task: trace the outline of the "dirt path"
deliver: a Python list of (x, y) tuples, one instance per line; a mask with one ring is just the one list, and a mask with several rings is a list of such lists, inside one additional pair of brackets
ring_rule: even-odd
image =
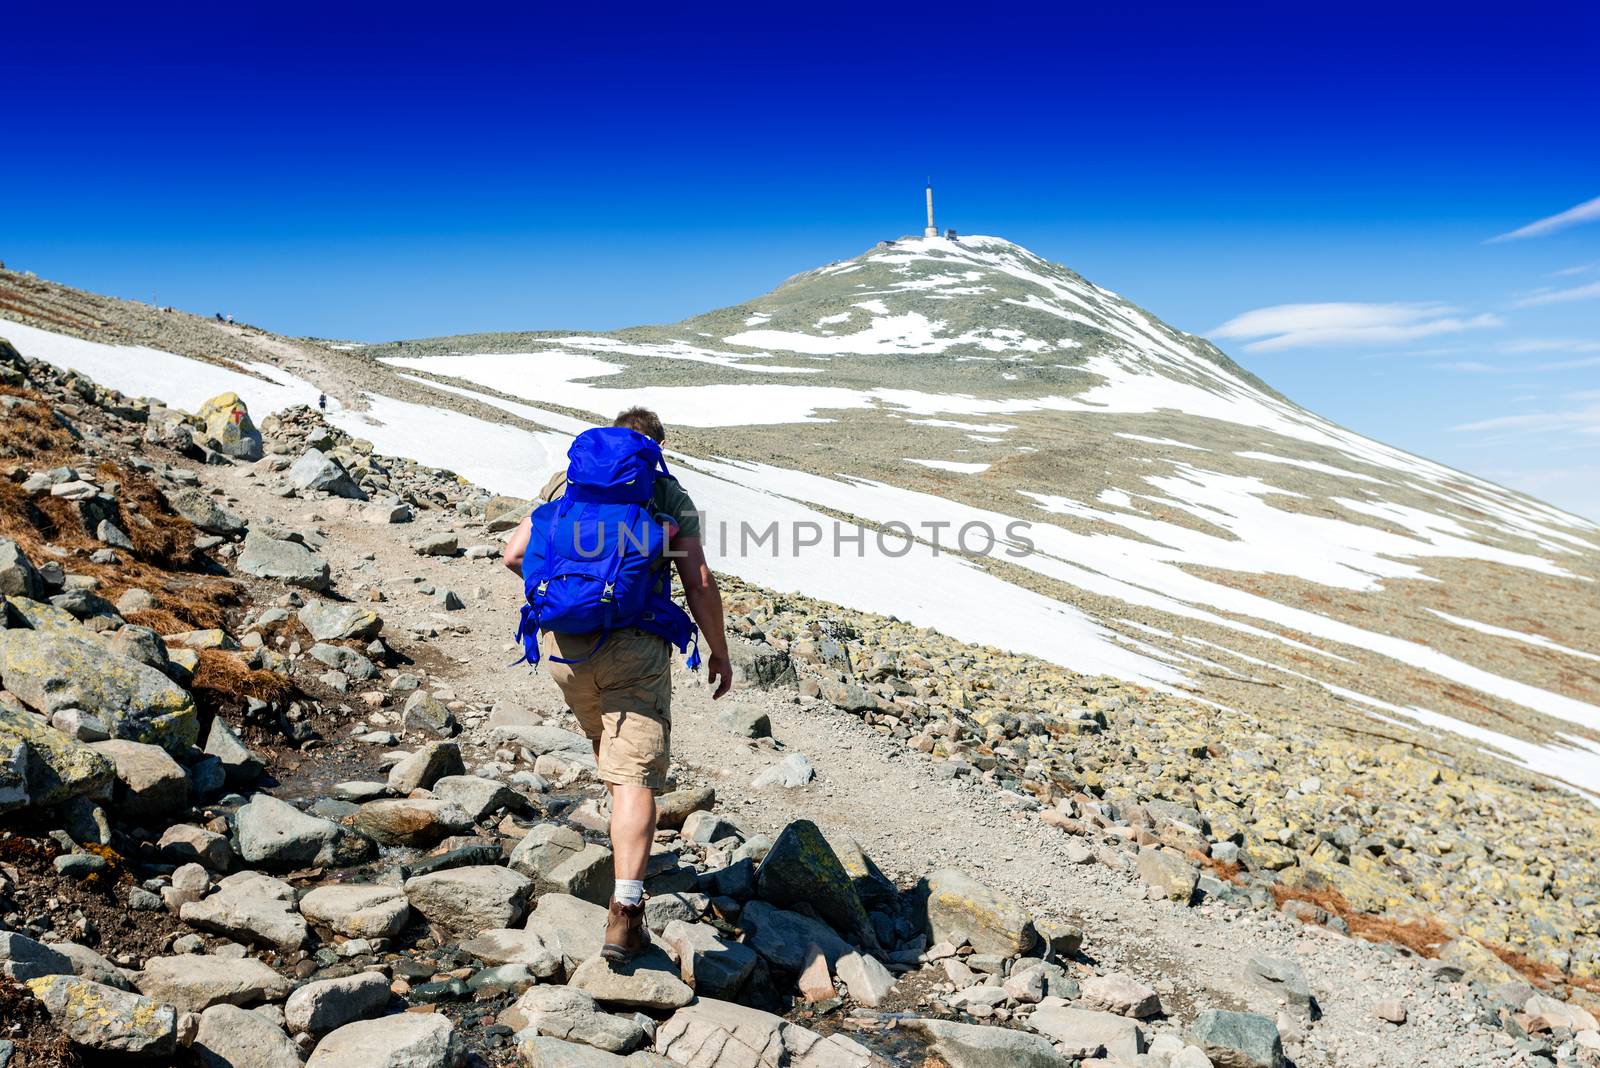
[[(855, 718), (787, 691), (738, 690), (714, 708), (700, 680), (675, 667), (674, 747), (679, 779), (713, 783), (723, 810), (746, 829), (774, 834), (788, 821), (802, 816), (856, 840), (884, 871), (904, 885), (941, 866), (961, 867), (1015, 896), (1037, 915), (1072, 919), (1086, 931), (1084, 951), (1101, 969), (1120, 968), (1156, 987), (1174, 1018), (1208, 1007), (1245, 1008), (1278, 1016), (1282, 1005), (1241, 978), (1242, 963), (1260, 953), (1299, 960), (1324, 1015), (1308, 1029), (1281, 1018), (1290, 1054), (1300, 1066), (1451, 1066), (1500, 1064), (1510, 1050), (1496, 1047), (1489, 1031), (1471, 1021), (1477, 1007), (1463, 986), (1434, 982), (1426, 964), (1387, 947), (1347, 939), (1325, 929), (1304, 926), (1275, 912), (1243, 912), (1223, 906), (1191, 908), (1147, 900), (1137, 880), (1096, 864), (1074, 865), (1066, 859), (1067, 836), (1029, 814), (1008, 811), (990, 786), (940, 776), (933, 762)], [(338, 592), (358, 600), (374, 585), (383, 591), (386, 634), (403, 644), (411, 627), (434, 625), (442, 631), (427, 644), (449, 667), (429, 682), (446, 686), (469, 705), (466, 721), (498, 701), (524, 705), (559, 720), (564, 707), (547, 674), (507, 666), (521, 653), (511, 639), (521, 584), (496, 561), (417, 556), (409, 546), (430, 533), (454, 528), (464, 546), (496, 542), (474, 523), (427, 512), (412, 524), (370, 524), (350, 502), (284, 500), (261, 485), (252, 470), (241, 468), (204, 468), (201, 477), (238, 498), (244, 514), (273, 516), (290, 528), (321, 531)], [(799, 750), (813, 762), (817, 780), (801, 790), (754, 791), (750, 778), (776, 759), (781, 750)], [(771, 716), (776, 743), (753, 744), (732, 734), (718, 722), (727, 705), (757, 705)], [(1405, 1000), (1413, 1022), (1397, 1028), (1374, 1017), (1373, 1005), (1385, 997)], [(423, 587), (456, 591), (467, 605), (461, 612), (440, 612)], [(1153, 1025), (1156, 1032), (1179, 1028), (1176, 1020)]]

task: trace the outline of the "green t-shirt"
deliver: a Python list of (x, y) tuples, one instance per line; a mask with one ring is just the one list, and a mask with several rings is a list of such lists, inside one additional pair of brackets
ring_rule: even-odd
[[(655, 480), (651, 502), (651, 509), (655, 514), (668, 516), (678, 527), (680, 535), (698, 538), (702, 534), (700, 516), (691, 498), (674, 478), (662, 477)], [(540, 499), (547, 502), (555, 499), (563, 493), (566, 482), (565, 470), (553, 475), (540, 492)]]

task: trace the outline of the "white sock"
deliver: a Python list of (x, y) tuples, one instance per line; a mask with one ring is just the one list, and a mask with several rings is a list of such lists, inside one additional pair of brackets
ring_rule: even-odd
[(639, 904), (642, 900), (644, 887), (642, 880), (628, 880), (616, 879), (614, 885), (614, 898), (619, 904), (629, 906)]

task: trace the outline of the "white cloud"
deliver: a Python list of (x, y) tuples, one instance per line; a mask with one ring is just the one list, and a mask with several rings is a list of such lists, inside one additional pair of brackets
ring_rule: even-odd
[(1516, 307), (1530, 307), (1595, 299), (1600, 299), (1600, 281), (1572, 288), (1535, 294), (1519, 300), (1515, 303)]
[(1524, 365), (1499, 365), (1473, 361), (1442, 362), (1431, 365), (1434, 369), (1474, 373), (1492, 373), (1503, 374), (1537, 372), (1549, 372), (1600, 367), (1600, 356), (1594, 356)]
[(1489, 243), (1493, 243), (1547, 235), (1572, 226), (1600, 220), (1600, 196), (1559, 213), (1537, 220), (1522, 227), (1489, 239)]
[(1460, 318), (1458, 308), (1430, 302), (1361, 303), (1353, 302), (1330, 302), (1270, 306), (1244, 313), (1220, 325), (1209, 334), (1218, 338), (1258, 338), (1243, 346), (1246, 350), (1263, 352), (1318, 345), (1365, 345), (1404, 342), (1440, 334), (1504, 325), (1502, 319), (1489, 313)]
[(1551, 276), (1556, 277), (1562, 277), (1573, 276), (1586, 273), (1600, 265), (1600, 263), (1589, 263), (1572, 266), (1551, 272)]
[(1567, 399), (1576, 406), (1560, 410), (1552, 410), (1486, 419), (1455, 426), (1453, 430), (1467, 432), (1502, 431), (1515, 432), (1575, 432), (1587, 435), (1600, 435), (1600, 390), (1586, 390), (1569, 393)]
[(1500, 346), (1501, 351), (1515, 354), (1541, 352), (1571, 352), (1584, 353), (1591, 352), (1600, 353), (1600, 340), (1556, 337), (1557, 338), (1527, 338), (1510, 341)]

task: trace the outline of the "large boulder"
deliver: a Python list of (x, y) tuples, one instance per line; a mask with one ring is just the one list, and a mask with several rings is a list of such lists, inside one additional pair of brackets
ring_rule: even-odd
[(1201, 1048), (1217, 1068), (1283, 1068), (1285, 1061), (1279, 1031), (1274, 1021), (1265, 1016), (1253, 1013), (1210, 1009), (1200, 1013), (1187, 1031), (1186, 1037), (1190, 1043)]
[(45, 1007), (53, 1021), (73, 1043), (93, 1050), (139, 1057), (169, 1057), (175, 1052), (177, 1044), (177, 1014), (174, 1006), (76, 976), (54, 975), (29, 980), (26, 985), (30, 991)]
[(318, 642), (354, 639), (366, 641), (377, 637), (383, 627), (383, 620), (376, 612), (358, 605), (318, 601), (313, 601), (301, 608), (298, 615), (300, 621)]
[(430, 789), (436, 797), (456, 803), (476, 822), (492, 813), (504, 809), (520, 809), (526, 806), (521, 797), (500, 781), (475, 775), (456, 774), (439, 777)]
[(43, 719), (10, 701), (0, 698), (0, 814), (30, 805), (47, 806), (58, 804), (79, 796), (102, 793), (114, 779), (115, 768), (111, 761), (91, 748), (48, 725)]
[(295, 910), (295, 892), (288, 884), (255, 871), (243, 871), (220, 880), (216, 893), (202, 900), (183, 903), (178, 914), (184, 922), (199, 929), (222, 934), (241, 941), (270, 946), (286, 951), (297, 949), (306, 940), (307, 928), (304, 918)]
[(602, 947), (607, 913), (606, 908), (566, 894), (546, 893), (539, 896), (533, 912), (527, 920), (526, 929), (537, 933), (545, 945), (560, 953), (572, 968), (598, 955)]
[(235, 959), (197, 954), (186, 955), (151, 958), (137, 978), (136, 985), (141, 993), (156, 1000), (176, 1006), (180, 1011), (201, 1012), (214, 1005), (225, 1004), (246, 1006), (282, 1000), (293, 990), (295, 984), (252, 956)]
[(198, 489), (186, 489), (172, 496), (169, 501), (173, 510), (197, 528), (211, 534), (226, 536), (244, 533), (249, 525), (242, 517), (218, 504), (211, 494)]
[(304, 813), (290, 804), (267, 794), (256, 794), (249, 803), (238, 809), (234, 817), (241, 858), (248, 864), (280, 869), (290, 869), (321, 863), (331, 863), (340, 851), (340, 840), (346, 833), (340, 826), (328, 820)]
[(0, 975), (17, 982), (50, 975), (70, 975), (76, 972), (71, 959), (56, 949), (14, 932), (0, 932)]
[(235, 458), (253, 461), (261, 459), (264, 454), (261, 434), (252, 421), (244, 401), (236, 393), (228, 392), (211, 398), (204, 402), (196, 413), (204, 440), (214, 450)]
[(1124, 1063), (1132, 1063), (1134, 1057), (1145, 1050), (1143, 1031), (1135, 1021), (1124, 1016), (1109, 1012), (1057, 1005), (1038, 1009), (1028, 1019), (1028, 1026), (1054, 1040), (1062, 1052), (1071, 1057), (1090, 1058), (1103, 1054)]
[(1008, 897), (983, 885), (969, 875), (954, 869), (942, 869), (927, 876), (927, 916), (930, 940), (935, 943), (949, 941), (953, 935), (963, 932), (976, 952), (1003, 956), (1013, 956), (1026, 952), (1035, 942), (1035, 933), (1027, 913)]
[(286, 1024), (291, 1031), (322, 1035), (355, 1021), (378, 1014), (387, 1005), (390, 995), (389, 983), (383, 974), (372, 972), (362, 972), (352, 975), (311, 982), (299, 987), (290, 995), (284, 1008)]
[(264, 761), (250, 749), (221, 715), (215, 715), (207, 732), (203, 750), (205, 754), (216, 758), (222, 766), (227, 782), (232, 785), (247, 785), (257, 780), (264, 768)]
[(499, 865), (475, 865), (436, 872), (407, 879), (403, 887), (411, 907), (434, 923), (453, 932), (472, 933), (487, 929), (510, 927), (524, 916), (533, 885), (527, 877)]
[(289, 585), (315, 591), (325, 591), (330, 583), (330, 571), (328, 563), (303, 544), (274, 538), (253, 530), (246, 535), (243, 550), (238, 559), (238, 569), (257, 577), (279, 580)]
[(358, 500), (367, 500), (367, 495), (338, 461), (317, 449), (313, 448), (306, 451), (289, 469), (286, 476), (289, 483), (299, 490), (326, 492), (331, 495)]
[(836, 929), (854, 937), (865, 945), (877, 946), (871, 923), (857, 895), (852, 881), (829, 843), (815, 824), (808, 820), (797, 820), (785, 827), (771, 847), (757, 872), (757, 896), (787, 909), (804, 902)]
[(192, 1048), (203, 1068), (301, 1068), (301, 1059), (295, 1042), (265, 1014), (226, 1003), (207, 1008), (201, 1015)]
[(965, 1024), (940, 1019), (914, 1018), (899, 1021), (899, 1027), (927, 1037), (939, 1059), (952, 1068), (1066, 1068), (1072, 1063), (1055, 1049), (1049, 1041), (1038, 1035), (1006, 1028)]
[(538, 930), (499, 928), (481, 931), (459, 943), (460, 951), (480, 959), (486, 964), (492, 966), (512, 964), (525, 966), (531, 974), (540, 978), (551, 978), (563, 969), (563, 955), (555, 938), (549, 944)]
[(802, 913), (779, 909), (764, 901), (752, 901), (740, 914), (740, 925), (745, 931), (747, 944), (773, 965), (786, 972), (798, 974), (805, 968), (808, 945), (816, 945), (828, 962), (830, 969), (854, 949), (825, 923)]
[(347, 1024), (324, 1037), (309, 1058), (306, 1068), (455, 1068), (463, 1059), (464, 1050), (449, 1019), (438, 1013), (402, 1014)]
[(746, 945), (723, 937), (713, 926), (704, 923), (673, 920), (667, 923), (661, 935), (661, 942), (674, 951), (678, 959), (682, 977), (701, 995), (729, 999), (736, 995), (751, 975), (757, 962), (757, 954)]
[(116, 768), (113, 801), (118, 815), (128, 820), (137, 821), (174, 812), (187, 805), (190, 787), (189, 780), (183, 768), (162, 747), (124, 740), (115, 739), (91, 744), (91, 748), (111, 761)]
[(28, 706), (50, 715), (65, 709), (77, 709), (103, 720), (114, 738), (158, 745), (175, 752), (196, 743), (199, 727), (192, 696), (154, 668), (111, 652), (103, 644), (35, 630), (13, 629), (0, 632), (0, 682)]
[[(680, 1009), (657, 1027), (653, 1049), (674, 1063), (702, 1068), (764, 1068), (769, 1065), (788, 1065), (797, 1068), (884, 1068), (885, 1062), (860, 1044), (840, 1033), (823, 1035), (771, 1013), (738, 1004), (701, 997), (692, 1004)], [(1035, 1068), (1027, 1061), (996, 1062), (992, 1068)], [(1056, 1061), (1051, 1068), (1064, 1068), (1063, 1061)], [(1046, 1062), (1035, 1062), (1042, 1068)]]
[(374, 801), (362, 804), (354, 816), (352, 825), (356, 831), (381, 845), (402, 846), (430, 846), (450, 835), (465, 833), (471, 829), (473, 822), (470, 816), (454, 802), (424, 798), (401, 798)]
[(403, 891), (393, 887), (363, 884), (331, 884), (316, 888), (306, 893), (299, 903), (300, 913), (310, 920), (349, 938), (392, 938), (403, 930), (410, 917), (410, 905)]
[(404, 796), (418, 789), (429, 789), (442, 777), (463, 775), (465, 770), (458, 743), (450, 741), (429, 742), (398, 761), (390, 770), (387, 787), (395, 793)]
[(680, 976), (678, 967), (663, 951), (652, 944), (627, 962), (612, 962), (601, 956), (592, 957), (577, 968), (568, 984), (590, 995), (600, 1002), (621, 1008), (663, 1011), (680, 1008), (694, 1000), (695, 992)]

